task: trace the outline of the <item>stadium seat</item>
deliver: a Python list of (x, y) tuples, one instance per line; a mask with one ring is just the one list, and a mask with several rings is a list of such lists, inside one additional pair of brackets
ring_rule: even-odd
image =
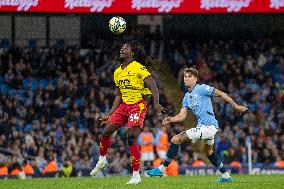
[(33, 49), (37, 47), (37, 43), (36, 39), (30, 39), (28, 43), (28, 48)]
[(0, 46), (2, 48), (10, 48), (11, 47), (10, 40), (8, 39), (2, 39)]
[(37, 80), (33, 80), (31, 81), (32, 87), (33, 92), (34, 91), (38, 89), (39, 82)]
[(44, 90), (48, 84), (48, 81), (46, 79), (42, 79), (41, 81), (40, 79), (40, 83), (42, 86)]
[(57, 39), (55, 44), (55, 48), (61, 49), (65, 47), (65, 41), (62, 39)]
[(10, 89), (9, 91), (8, 89), (8, 95), (12, 97), (15, 97), (17, 93), (18, 92), (14, 89)]
[(0, 88), (1, 93), (6, 94), (7, 94), (9, 87), (7, 85), (3, 84), (2, 85), (1, 83)]
[(24, 132), (30, 132), (32, 129), (32, 124), (26, 124), (24, 130)]

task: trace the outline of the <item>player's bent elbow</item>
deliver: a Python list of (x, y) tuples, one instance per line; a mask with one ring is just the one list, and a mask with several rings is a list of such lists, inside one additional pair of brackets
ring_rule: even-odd
[(176, 135), (171, 139), (171, 143), (175, 144), (179, 144), (177, 145), (181, 144), (182, 141), (181, 140), (179, 136), (177, 135)]
[(185, 120), (186, 116), (187, 115), (182, 115), (180, 119), (180, 122)]

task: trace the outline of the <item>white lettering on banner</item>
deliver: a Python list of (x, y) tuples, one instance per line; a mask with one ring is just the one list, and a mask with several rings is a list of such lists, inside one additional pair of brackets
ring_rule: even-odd
[(65, 6), (63, 7), (67, 8), (71, 9), (71, 10), (75, 8), (90, 8), (90, 11), (93, 12), (102, 12), (103, 9), (111, 7), (112, 4), (114, 0), (65, 0)]
[(182, 0), (132, 0), (132, 8), (137, 10), (141, 10), (143, 8), (158, 8), (158, 12), (161, 13), (166, 12), (166, 13), (170, 12), (173, 8), (179, 8), (181, 3), (184, 1)]
[(0, 0), (0, 8), (4, 6), (12, 6), (17, 7), (17, 11), (27, 11), (32, 7), (34, 7), (38, 5), (39, 1), (40, 0)]
[(209, 10), (212, 8), (227, 8), (227, 11), (230, 12), (239, 12), (241, 9), (245, 7), (249, 7), (250, 3), (254, 0), (201, 0), (201, 3), (200, 8), (204, 9)]
[(270, 0), (270, 8), (273, 8), (278, 9), (282, 7), (284, 7), (284, 0)]

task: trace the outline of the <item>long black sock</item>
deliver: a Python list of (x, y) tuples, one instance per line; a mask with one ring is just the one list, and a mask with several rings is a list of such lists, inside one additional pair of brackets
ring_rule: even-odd
[(178, 152), (179, 146), (180, 145), (171, 143), (170, 147), (167, 153), (165, 161), (163, 163), (164, 166), (166, 167), (170, 164), (172, 159), (176, 156)]
[(208, 158), (213, 165), (220, 170), (221, 173), (225, 173), (226, 171), (226, 169), (225, 169), (223, 164), (220, 159), (216, 154), (212, 153), (209, 157), (208, 155)]

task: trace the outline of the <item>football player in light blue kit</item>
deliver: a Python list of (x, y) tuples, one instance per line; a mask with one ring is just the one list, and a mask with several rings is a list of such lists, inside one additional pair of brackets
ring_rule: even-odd
[(179, 114), (173, 117), (168, 117), (163, 120), (162, 125), (164, 126), (170, 123), (179, 122), (183, 121), (186, 118), (189, 108), (197, 118), (197, 127), (189, 129), (179, 134), (174, 136), (171, 140), (170, 150), (169, 148), (166, 158), (162, 165), (157, 168), (152, 169), (147, 171), (148, 176), (163, 176), (165, 169), (169, 165), (171, 161), (178, 153), (179, 145), (189, 140), (192, 144), (199, 140), (203, 140), (205, 143), (204, 153), (205, 153), (210, 161), (215, 167), (219, 169), (221, 173), (221, 177), (216, 182), (233, 182), (231, 177), (224, 167), (223, 164), (219, 158), (213, 151), (214, 137), (218, 130), (218, 122), (215, 117), (214, 113), (211, 99), (213, 96), (222, 98), (228, 103), (237, 111), (243, 114), (247, 109), (246, 107), (237, 105), (232, 98), (225, 93), (219, 90), (207, 85), (203, 84), (197, 84), (198, 76), (199, 78), (198, 70), (191, 68), (186, 68), (184, 71), (184, 83), (189, 91), (185, 94), (182, 105), (182, 109), (180, 110)]

